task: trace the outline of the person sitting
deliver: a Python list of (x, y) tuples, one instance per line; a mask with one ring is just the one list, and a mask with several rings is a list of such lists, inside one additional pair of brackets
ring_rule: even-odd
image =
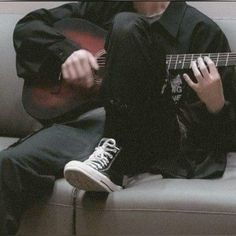
[[(234, 69), (222, 68), (219, 73), (213, 61), (207, 55), (203, 58), (198, 54), (198, 58), (192, 60), (191, 67), (193, 74), (188, 71), (180, 71), (167, 75), (166, 68), (165, 56), (174, 52), (188, 53), (199, 53), (226, 52), (230, 50), (226, 37), (216, 24), (201, 13), (184, 3), (154, 2), (134, 2), (135, 13), (126, 12), (117, 14), (114, 19), (106, 45), (106, 49), (108, 56), (106, 63), (107, 71), (101, 92), (106, 112), (105, 128), (102, 139), (88, 159), (84, 161), (72, 160), (65, 166), (64, 173), (65, 177), (69, 183), (78, 188), (88, 191), (101, 191), (110, 192), (122, 189), (122, 179), (124, 175), (133, 175), (145, 172), (159, 173), (165, 178), (214, 178), (222, 176), (226, 163), (226, 152), (236, 148), (232, 141), (235, 135), (235, 82), (236, 77), (234, 72), (228, 73)], [(184, 56), (178, 60), (184, 60)]]

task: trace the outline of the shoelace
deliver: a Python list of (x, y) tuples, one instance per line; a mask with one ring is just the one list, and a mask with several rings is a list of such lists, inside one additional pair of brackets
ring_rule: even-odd
[(103, 138), (95, 149), (95, 150), (91, 156), (90, 155), (89, 159), (84, 162), (92, 167), (97, 170), (104, 168), (108, 165), (113, 158), (116, 153), (120, 150), (117, 146), (116, 148), (116, 141), (113, 139), (109, 139)]

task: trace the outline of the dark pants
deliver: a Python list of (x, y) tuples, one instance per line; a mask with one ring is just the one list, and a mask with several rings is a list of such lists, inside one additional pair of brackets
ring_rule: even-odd
[(167, 147), (176, 153), (178, 147), (179, 133), (179, 129), (176, 117), (174, 104), (169, 93), (160, 94), (166, 78), (165, 61), (161, 46), (156, 44), (156, 37), (153, 33), (152, 27), (145, 18), (137, 14), (125, 12), (120, 13), (115, 16), (112, 29), (109, 34), (105, 45), (108, 55), (106, 67), (107, 71), (103, 85), (102, 95), (105, 102), (106, 115), (105, 132), (104, 137), (114, 137), (122, 148), (123, 155), (118, 162), (118, 168), (122, 170), (126, 173), (136, 173), (141, 171), (145, 171), (154, 163), (168, 160), (167, 151)]
[(10, 231), (14, 231), (14, 221), (19, 219), (24, 209), (37, 200), (49, 196), (53, 189), (54, 181), (59, 178), (63, 177), (63, 170), (66, 163), (71, 160), (85, 160), (93, 151), (102, 134), (104, 126), (104, 113), (103, 109), (92, 111), (88, 117), (76, 122), (66, 125), (54, 125), (49, 128), (43, 129), (24, 140), (1, 152), (0, 153), (0, 226), (0, 235), (8, 235), (6, 223)]

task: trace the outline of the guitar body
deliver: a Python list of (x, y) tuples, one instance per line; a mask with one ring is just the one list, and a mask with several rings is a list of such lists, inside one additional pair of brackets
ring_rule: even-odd
[[(23, 105), (25, 109), (30, 115), (43, 123), (47, 123), (51, 121), (63, 120), (65, 117), (69, 117), (74, 113), (79, 114), (95, 104), (99, 88), (99, 84), (102, 80), (103, 70), (102, 68), (95, 76), (95, 80), (98, 82), (92, 90), (86, 91), (79, 89), (68, 84), (64, 80), (53, 82), (49, 80), (47, 81), (25, 81), (23, 89), (22, 98)], [(104, 46), (106, 31), (91, 23), (85, 20), (77, 19), (66, 19), (56, 23), (54, 27), (80, 48), (86, 49), (92, 53), (95, 57), (99, 57), (104, 51)]]

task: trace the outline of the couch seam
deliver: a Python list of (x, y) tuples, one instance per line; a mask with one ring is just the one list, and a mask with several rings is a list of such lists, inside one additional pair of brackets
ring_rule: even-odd
[(236, 18), (235, 17), (231, 18), (233, 17), (214, 17), (210, 19), (215, 20), (236, 20)]
[(77, 213), (76, 208), (77, 210), (77, 196), (78, 190), (77, 188), (73, 188), (73, 206), (72, 221), (72, 233), (73, 235), (77, 235), (76, 225)]
[(137, 211), (144, 212), (154, 212), (152, 213), (159, 212), (165, 212), (184, 213), (188, 213), (193, 214), (191, 213), (198, 214), (205, 214), (228, 215), (236, 215), (236, 212), (227, 212), (207, 211), (185, 210), (180, 210), (162, 209), (132, 209), (134, 208), (126, 209), (92, 209), (86, 209), (81, 207), (77, 207), (77, 209), (83, 210), (94, 211), (116, 211), (121, 212), (130, 211), (134, 211), (139, 212)]
[(55, 203), (48, 203), (45, 205), (56, 206), (69, 207), (73, 208), (73, 207), (72, 203), (71, 205), (67, 204), (69, 205), (65, 204)]

